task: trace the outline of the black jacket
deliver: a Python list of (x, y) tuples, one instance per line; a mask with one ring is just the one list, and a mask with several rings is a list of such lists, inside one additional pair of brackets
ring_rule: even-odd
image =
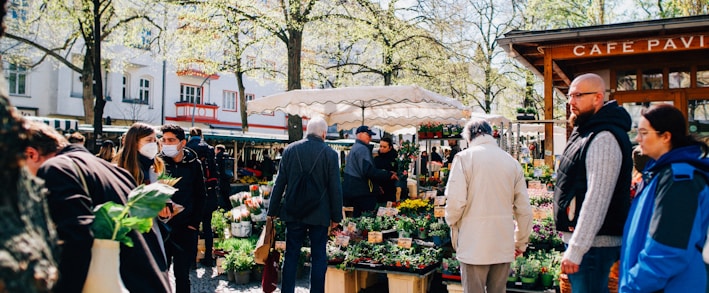
[(216, 165), (214, 148), (201, 139), (201, 137), (196, 136), (193, 137), (187, 142), (186, 147), (194, 151), (197, 155), (202, 165), (203, 174), (205, 179), (205, 183), (207, 188), (213, 188), (218, 186), (219, 178), (219, 174), (218, 169)]
[[(45, 184), (49, 191), (48, 202), (51, 215), (57, 227), (58, 236), (64, 242), (59, 260), (60, 279), (52, 292), (81, 292), (88, 271), (91, 258), (91, 249), (94, 239), (90, 228), (94, 218), (93, 210), (95, 206), (110, 201), (125, 204), (127, 195), (136, 185), (132, 175), (125, 170), (96, 157), (81, 146), (70, 145), (59, 152), (57, 156), (46, 161), (38, 171), (37, 176), (45, 180)], [(125, 286), (131, 292), (171, 292), (167, 272), (167, 265), (157, 234), (153, 231), (143, 234), (133, 231), (130, 235), (134, 243), (133, 248), (121, 244), (120, 261), (120, 273)], [(82, 172), (89, 194), (86, 193), (78, 172)]]
[[(289, 196), (298, 196), (293, 189), (301, 172), (308, 172), (313, 169), (311, 175), (319, 189), (326, 188), (326, 192), (322, 200), (314, 212), (298, 221), (311, 225), (328, 226), (331, 221), (339, 223), (342, 219), (342, 191), (337, 153), (324, 143), (321, 138), (309, 135), (304, 139), (291, 144), (284, 150), (275, 184), (273, 189), (268, 212), (268, 216), (279, 216), (286, 222), (298, 220), (288, 214), (282, 206), (282, 198)], [(320, 152), (320, 158), (316, 157)]]
[(569, 220), (567, 210), (573, 198), (576, 198), (575, 214), (579, 215), (587, 190), (587, 172), (585, 163), (588, 147), (596, 134), (605, 131), (612, 132), (620, 147), (622, 155), (621, 168), (608, 211), (598, 235), (612, 235), (617, 236), (622, 235), (623, 229), (628, 213), (630, 205), (630, 189), (632, 165), (631, 146), (627, 133), (630, 129), (631, 119), (628, 113), (614, 101), (607, 103), (585, 123), (576, 127), (569, 138), (569, 141), (559, 161), (554, 198), (554, 214), (557, 231), (572, 232), (577, 222), (579, 216), (575, 217), (574, 221)]
[(188, 226), (198, 228), (202, 217), (202, 213), (206, 196), (206, 190), (203, 178), (201, 163), (194, 152), (188, 148), (185, 148), (183, 157), (180, 162), (176, 162), (170, 157), (160, 155), (165, 163), (165, 173), (174, 178), (182, 178), (173, 186), (179, 190), (172, 196), (172, 201), (183, 206), (184, 210), (173, 217), (168, 223), (172, 228), (185, 228)]
[[(374, 161), (376, 169), (383, 169), (392, 172), (398, 172), (398, 164), (396, 160), (398, 155), (396, 151), (392, 149), (388, 152), (384, 153), (380, 153), (377, 157), (374, 157)], [(378, 197), (378, 202), (395, 201), (396, 199), (396, 185), (397, 181), (391, 180), (386, 180), (382, 181), (378, 181), (378, 186), (380, 186), (384, 194)]]

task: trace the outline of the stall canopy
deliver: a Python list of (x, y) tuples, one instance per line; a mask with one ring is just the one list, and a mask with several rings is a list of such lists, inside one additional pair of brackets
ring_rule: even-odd
[(330, 125), (337, 124), (339, 129), (350, 129), (364, 124), (377, 127), (389, 132), (402, 128), (414, 126), (426, 121), (455, 121), (465, 117), (468, 112), (460, 101), (446, 97), (414, 85), (404, 85), (400, 86), (369, 86), (323, 89), (292, 90), (253, 100), (247, 102), (248, 114), (270, 114), (276, 111), (282, 111), (289, 114), (311, 117), (318, 115), (323, 117)]
[[(238, 141), (259, 143), (264, 142), (278, 142), (283, 143), (288, 141), (287, 135), (286, 135), (255, 133), (243, 133), (240, 131), (212, 129), (202, 129), (202, 134), (205, 139), (212, 139), (232, 141)], [(122, 134), (128, 131), (129, 126), (111, 126), (105, 125), (103, 129), (103, 133), (117, 133)], [(83, 132), (89, 133), (93, 133), (93, 128), (91, 125), (81, 124), (78, 129)], [(159, 131), (160, 126), (155, 126), (155, 130)], [(184, 133), (189, 134), (187, 128)]]
[(44, 123), (56, 129), (59, 129), (65, 132), (75, 131), (79, 131), (79, 120), (69, 119), (54, 118), (44, 117), (28, 116), (24, 116), (24, 118), (32, 121), (36, 121)]

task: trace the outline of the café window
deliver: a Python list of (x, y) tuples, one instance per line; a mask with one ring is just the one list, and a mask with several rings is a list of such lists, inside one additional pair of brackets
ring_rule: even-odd
[(702, 66), (698, 66), (697, 71), (697, 87), (709, 87), (709, 65), (706, 65)]
[(685, 88), (689, 88), (691, 85), (690, 68), (670, 68), (669, 72), (668, 81), (670, 90), (671, 89)]
[(622, 70), (617, 71), (616, 78), (617, 84), (616, 91), (633, 91), (637, 89), (637, 75), (635, 70)]
[(663, 89), (663, 76), (662, 69), (647, 69), (643, 70), (642, 77), (642, 89), (644, 90)]
[(696, 135), (701, 137), (705, 137), (709, 136), (709, 97), (703, 99), (691, 100), (688, 101), (688, 106), (687, 113), (689, 124), (689, 132)]

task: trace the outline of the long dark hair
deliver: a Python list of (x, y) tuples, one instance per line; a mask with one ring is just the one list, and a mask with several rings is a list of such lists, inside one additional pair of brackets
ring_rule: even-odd
[(643, 111), (641, 114), (650, 124), (654, 129), (660, 133), (667, 132), (671, 133), (671, 145), (672, 149), (682, 147), (693, 145), (699, 145), (705, 158), (709, 152), (709, 146), (704, 142), (699, 140), (694, 136), (689, 134), (687, 128), (687, 121), (684, 115), (675, 106), (668, 104), (659, 104)]
[[(114, 160), (116, 164), (131, 173), (138, 184), (143, 183), (145, 179), (141, 170), (139, 159), (139, 150), (138, 146), (139, 140), (157, 132), (151, 125), (138, 122), (132, 125), (126, 133), (124, 139), (122, 148), (118, 153)], [(153, 161), (153, 165), (156, 173), (160, 174), (164, 169), (164, 164), (160, 158), (156, 156)]]

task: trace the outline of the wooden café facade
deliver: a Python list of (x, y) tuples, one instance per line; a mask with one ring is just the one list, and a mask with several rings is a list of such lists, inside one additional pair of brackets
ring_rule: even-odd
[[(574, 77), (584, 73), (592, 72), (604, 77), (607, 86), (606, 95), (608, 99), (615, 100), (629, 111), (635, 128), (641, 110), (657, 103), (670, 103), (682, 110), (688, 120), (690, 132), (703, 136), (709, 136), (709, 15), (615, 24), (543, 31), (511, 31), (497, 41), (509, 55), (543, 78), (544, 82), (544, 117), (553, 117), (553, 93), (566, 95)], [(546, 151), (545, 162), (551, 166), (553, 160), (552, 151)], [(552, 123), (545, 126), (546, 137), (553, 137)], [(553, 150), (553, 141), (549, 139), (545, 141), (545, 150)], [(633, 140), (635, 130), (630, 133)]]

